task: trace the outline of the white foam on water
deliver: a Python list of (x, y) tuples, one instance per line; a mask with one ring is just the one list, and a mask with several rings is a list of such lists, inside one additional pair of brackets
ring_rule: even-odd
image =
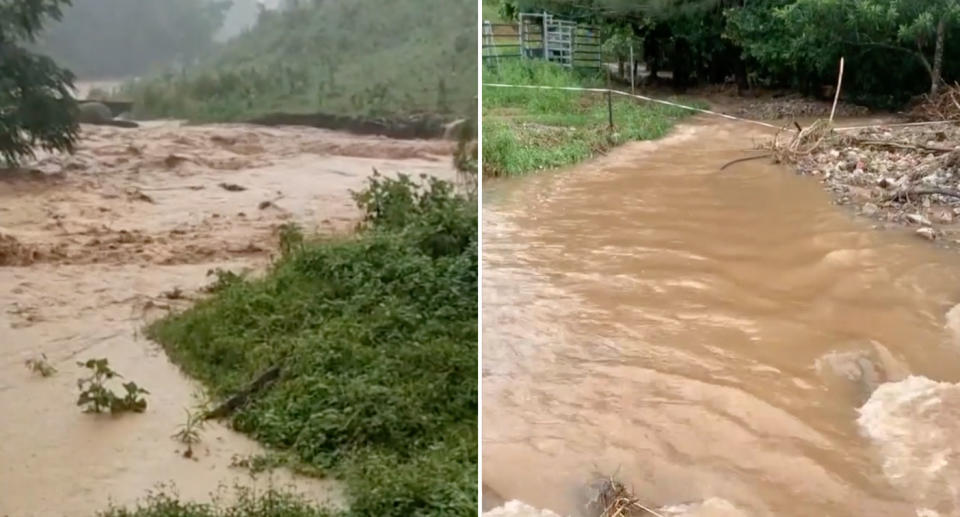
[(560, 517), (559, 515), (548, 510), (539, 510), (520, 501), (516, 500), (511, 500), (503, 505), (486, 512), (481, 515), (484, 517)]
[(921, 517), (940, 515), (960, 515), (960, 384), (934, 381), (923, 376), (910, 376), (900, 381), (882, 384), (859, 410), (858, 423), (864, 435), (870, 439), (880, 457), (884, 474), (891, 484), (902, 492), (903, 496), (918, 506), (917, 515)]
[[(700, 502), (687, 504), (666, 506), (656, 511), (665, 517), (747, 517), (747, 514), (741, 511), (728, 501), (720, 498), (710, 498)], [(516, 500), (511, 500), (503, 505), (482, 514), (483, 517), (560, 517), (559, 515), (548, 510), (540, 510)]]
[(718, 498), (710, 498), (699, 503), (668, 506), (659, 509), (658, 512), (665, 516), (676, 517), (747, 517), (746, 513), (740, 510), (730, 502), (724, 499)]

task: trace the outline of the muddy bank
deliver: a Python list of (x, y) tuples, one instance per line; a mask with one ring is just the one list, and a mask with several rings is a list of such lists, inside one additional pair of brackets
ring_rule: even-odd
[[(960, 245), (960, 230), (954, 222), (960, 218), (960, 150), (956, 147), (960, 139), (960, 128), (953, 124), (946, 123), (922, 126), (884, 126), (837, 132), (816, 136), (820, 143), (810, 141), (799, 154), (787, 157), (799, 173), (816, 177), (833, 196), (836, 203), (850, 207), (859, 214), (877, 222), (880, 227), (909, 229), (920, 237), (952, 246)], [(781, 137), (784, 144), (789, 137)]]
[(445, 132), (446, 120), (436, 116), (422, 116), (392, 119), (368, 119), (321, 113), (307, 114), (275, 113), (253, 119), (248, 123), (268, 126), (289, 125), (303, 126), (348, 132), (359, 135), (376, 135), (399, 139), (432, 139), (444, 137)]
[[(83, 138), (74, 156), (44, 155), (20, 170), (0, 172), (0, 286), (0, 371), (0, 407), (5, 424), (0, 426), (0, 516), (90, 516), (110, 503), (129, 504), (159, 483), (174, 483), (186, 499), (205, 499), (221, 486), (275, 483), (292, 488), (325, 505), (342, 503), (341, 487), (336, 481), (298, 477), (283, 469), (251, 479), (249, 470), (231, 466), (238, 460), (265, 452), (255, 443), (212, 421), (202, 434), (193, 460), (181, 456), (181, 445), (172, 438), (200, 387), (171, 364), (158, 346), (140, 336), (146, 322), (201, 299), (215, 269), (257, 272), (269, 261), (276, 248), (278, 226), (293, 222), (320, 233), (350, 231), (358, 214), (350, 196), (372, 172), (422, 174), (454, 179), (450, 144), (443, 142), (401, 141), (304, 128), (222, 125), (185, 127), (165, 122), (131, 130), (83, 126)], [(87, 415), (76, 408), (78, 361), (105, 356), (117, 371), (150, 391), (146, 413), (116, 417)], [(23, 362), (43, 354), (59, 372), (48, 379), (30, 373)]]

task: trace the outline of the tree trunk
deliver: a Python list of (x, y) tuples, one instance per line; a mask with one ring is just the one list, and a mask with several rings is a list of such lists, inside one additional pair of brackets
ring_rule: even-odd
[(942, 80), (943, 55), (944, 53), (946, 26), (946, 17), (939, 19), (937, 27), (937, 34), (934, 60), (931, 72), (931, 96), (936, 95)]

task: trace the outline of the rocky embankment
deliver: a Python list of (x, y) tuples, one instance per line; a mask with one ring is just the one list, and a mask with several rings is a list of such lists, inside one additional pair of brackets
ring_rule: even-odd
[(952, 122), (918, 126), (889, 126), (807, 135), (807, 141), (784, 153), (787, 143), (777, 150), (780, 158), (794, 162), (800, 173), (818, 177), (835, 196), (838, 204), (852, 206), (859, 214), (877, 221), (882, 227), (903, 226), (911, 228), (918, 236), (952, 245), (960, 244), (960, 227), (956, 224), (960, 217), (960, 128)]

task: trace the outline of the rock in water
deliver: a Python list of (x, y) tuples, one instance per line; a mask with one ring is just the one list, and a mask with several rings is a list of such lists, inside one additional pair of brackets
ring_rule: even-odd
[(925, 228), (920, 228), (916, 230), (916, 234), (929, 240), (936, 240), (936, 232), (933, 228), (927, 227), (923, 227)]
[(118, 127), (131, 128), (140, 127), (135, 122), (127, 121), (114, 120), (112, 113), (106, 105), (98, 102), (87, 102), (79, 104), (78, 109), (78, 121), (83, 124), (102, 125), (106, 125)]

